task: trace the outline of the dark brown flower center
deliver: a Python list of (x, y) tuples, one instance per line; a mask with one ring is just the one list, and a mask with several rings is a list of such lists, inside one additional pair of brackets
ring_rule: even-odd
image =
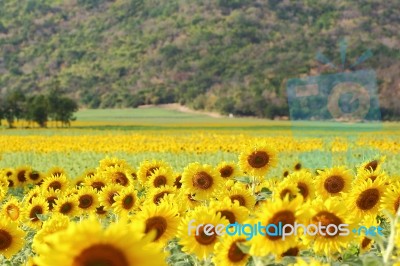
[(370, 162), (366, 165), (365, 165), (364, 169), (366, 170), (370, 170), (375, 171), (377, 169), (379, 161), (378, 160), (374, 160)]
[(199, 188), (205, 190), (210, 188), (213, 184), (213, 178), (207, 173), (203, 171), (202, 171), (200, 172), (199, 172), (194, 175), (192, 180), (193, 184), (194, 187)]
[(133, 207), (134, 203), (134, 199), (133, 195), (127, 195), (123, 198), (122, 202), (123, 208), (129, 210)]
[(78, 207), (84, 209), (86, 209), (92, 206), (93, 202), (93, 197), (92, 195), (84, 194), (86, 195), (81, 195), (79, 198), (79, 203)]
[(283, 177), (287, 177), (289, 175), (289, 171), (284, 171), (283, 176)]
[(129, 180), (124, 173), (120, 172), (115, 172), (113, 175), (113, 180), (117, 183), (123, 185), (121, 186), (125, 186), (128, 185), (129, 181)]
[(399, 196), (394, 203), (394, 212), (396, 213), (397, 212), (400, 205), (400, 196)]
[(43, 210), (41, 206), (33, 206), (35, 207), (31, 208), (29, 216), (30, 220), (34, 222), (38, 221), (40, 219), (37, 216), (37, 214), (43, 214)]
[(47, 201), (49, 205), (49, 210), (52, 210), (54, 208), (55, 202), (55, 201), (59, 198), (54, 196), (50, 196), (46, 198)]
[(151, 176), (154, 172), (155, 171), (159, 169), (159, 167), (153, 167), (149, 168), (146, 172), (146, 177), (147, 177)]
[(107, 212), (108, 211), (104, 210), (104, 206), (100, 206), (96, 208), (96, 213), (100, 215), (103, 215), (107, 213)]
[(280, 198), (283, 199), (285, 199), (286, 196), (289, 196), (289, 199), (292, 199), (294, 195), (293, 195), (291, 190), (286, 188), (282, 190), (280, 194)]
[(2, 251), (8, 249), (11, 245), (13, 241), (12, 237), (8, 231), (1, 229), (0, 230), (0, 250)]
[(170, 194), (171, 193), (167, 191), (163, 191), (157, 194), (153, 197), (153, 201), (155, 204), (159, 204), (162, 198), (166, 195)]
[(91, 185), (92, 187), (98, 191), (101, 191), (102, 189), (105, 185), (103, 182), (99, 181), (94, 181), (96, 182), (92, 182)]
[[(337, 229), (342, 222), (342, 220), (333, 213), (326, 211), (321, 211), (315, 215), (312, 219), (312, 222), (317, 225), (319, 224), (317, 223), (321, 223), (321, 226), (324, 226), (325, 228), (321, 227), (320, 231), (318, 231), (318, 234), (326, 238), (331, 238), (335, 237), (340, 234), (338, 229)], [(312, 227), (311, 230), (313, 230)], [(321, 232), (322, 234), (319, 233)]]
[(213, 244), (216, 240), (217, 239), (216, 235), (215, 228), (211, 228), (213, 229), (207, 231), (209, 235), (206, 234), (204, 230), (204, 226), (200, 226), (198, 232), (199, 233), (195, 235), (195, 238), (198, 243), (202, 245), (208, 245)]
[(62, 204), (60, 208), (60, 213), (64, 214), (68, 214), (72, 211), (73, 207), (73, 204), (71, 202), (67, 202), (63, 204)]
[(34, 171), (30, 173), (29, 176), (31, 180), (35, 181), (39, 179), (40, 175), (37, 171)]
[(364, 249), (366, 249), (368, 246), (372, 241), (372, 240), (366, 237), (365, 236), (362, 240), (361, 244), (361, 248)]
[(295, 170), (298, 171), (302, 168), (302, 167), (301, 163), (297, 163), (294, 167)]
[(85, 249), (78, 255), (73, 259), (72, 266), (130, 266), (124, 252), (110, 244), (95, 244)]
[(115, 204), (115, 200), (114, 197), (117, 196), (118, 196), (118, 192), (114, 191), (112, 191), (108, 193), (108, 202), (111, 206), (114, 202)]
[(236, 220), (235, 214), (232, 211), (228, 210), (223, 210), (218, 212), (221, 214), (221, 217), (226, 218), (229, 222), (230, 224), (234, 224)]
[(18, 181), (22, 183), (28, 180), (26, 178), (25, 175), (26, 171), (24, 170), (22, 170), (18, 172), (17, 177)]
[(359, 209), (363, 210), (367, 210), (371, 209), (376, 206), (377, 203), (379, 202), (380, 196), (379, 190), (375, 188), (371, 188), (362, 192), (358, 197), (356, 203)]
[(167, 178), (165, 176), (161, 175), (156, 177), (155, 178), (153, 183), (154, 185), (154, 187), (160, 187), (166, 185), (167, 181)]
[(145, 232), (146, 234), (153, 230), (156, 230), (156, 236), (154, 240), (155, 241), (157, 241), (165, 232), (167, 228), (167, 222), (165, 218), (160, 216), (156, 216), (154, 217), (148, 218), (146, 221), (146, 225)]
[(298, 255), (300, 251), (298, 247), (292, 247), (294, 248), (289, 248), (288, 250), (281, 254), (282, 257), (289, 256), (294, 256), (292, 257), (298, 256)]
[(11, 171), (7, 171), (6, 173), (6, 177), (10, 177), (12, 174), (12, 172)]
[(51, 188), (55, 190), (61, 190), (62, 185), (61, 182), (57, 181), (54, 181), (50, 183), (48, 187), (49, 188)]
[(241, 195), (232, 195), (231, 197), (230, 195), (231, 202), (234, 203), (236, 201), (238, 201), (240, 206), (245, 206), (246, 204), (246, 199)]
[(344, 188), (345, 184), (343, 177), (335, 175), (334, 175), (327, 178), (324, 183), (324, 187), (327, 192), (333, 194), (341, 192)]
[(306, 184), (302, 182), (298, 182), (297, 186), (300, 192), (300, 194), (305, 198), (303, 199), (307, 199), (307, 197), (309, 194), (309, 190), (307, 184)]
[(241, 261), (247, 257), (247, 255), (243, 252), (240, 249), (237, 244), (241, 242), (245, 242), (245, 240), (241, 239), (232, 242), (228, 251), (228, 258), (230, 262), (236, 263)]
[[(288, 210), (284, 210), (276, 213), (274, 215), (267, 223), (268, 225), (273, 224), (278, 228), (279, 224), (279, 222), (281, 222), (283, 227), (286, 224), (294, 225), (295, 221), (295, 216), (293, 212)], [(275, 241), (281, 239), (281, 236), (279, 236), (278, 232), (276, 232), (274, 227), (270, 227), (268, 230), (269, 233), (266, 234), (266, 237), (273, 241)], [(273, 234), (278, 234), (276, 235), (271, 235)]]
[(174, 186), (178, 187), (176, 188), (181, 188), (182, 187), (181, 178), (183, 177), (179, 176), (175, 179)]
[(228, 165), (225, 166), (219, 170), (221, 177), (226, 178), (230, 177), (233, 174), (234, 170), (232, 166)]
[(9, 189), (10, 187), (14, 187), (14, 181), (12, 180), (8, 180), (9, 183), (8, 184)]
[(261, 168), (265, 166), (269, 163), (270, 158), (267, 152), (263, 151), (256, 151), (254, 152), (248, 156), (247, 160), (249, 165), (254, 168)]

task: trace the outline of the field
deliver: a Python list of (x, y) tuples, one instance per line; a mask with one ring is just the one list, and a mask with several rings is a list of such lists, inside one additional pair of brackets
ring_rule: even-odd
[[(149, 107), (140, 109), (80, 110), (70, 128), (59, 128), (50, 121), (47, 129), (31, 128), (23, 121), (18, 122), (15, 129), (0, 128), (0, 200), (4, 200), (0, 207), (4, 217), (0, 219), (0, 250), (4, 256), (2, 262), (14, 265), (162, 265), (166, 263), (172, 265), (287, 265), (295, 263), (299, 265), (347, 264), (356, 265), (392, 265), (398, 261), (397, 252), (400, 242), (394, 226), (400, 199), (400, 133), (400, 123), (363, 124), (275, 121), (252, 118), (230, 118), (163, 108)], [(284, 240), (276, 236), (257, 236), (244, 231), (242, 235), (225, 236), (200, 234), (190, 236), (190, 220), (196, 220), (195, 224), (253, 224), (257, 221), (273, 225), (283, 224), (293, 225), (295, 221), (305, 224), (348, 224), (350, 229), (380, 227), (384, 233), (372, 235), (364, 232), (342, 236), (328, 228), (313, 235), (290, 235)], [(94, 239), (85, 244), (80, 243), (84, 238)]]

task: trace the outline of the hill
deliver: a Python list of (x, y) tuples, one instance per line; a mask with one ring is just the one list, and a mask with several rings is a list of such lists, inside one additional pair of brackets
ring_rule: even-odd
[(316, 51), (321, 51), (339, 65), (341, 60), (337, 43), (344, 37), (348, 40), (348, 57), (351, 64), (368, 48), (375, 55), (357, 68), (375, 68), (378, 79), (381, 110), (385, 119), (400, 117), (400, 106), (396, 101), (400, 95), (400, 49), (400, 17), (398, 13), (400, 2), (396, 0), (340, 0), (336, 1), (318, 0), (293, 1), (285, 0), (252, 1), (248, 0), (211, 0), (207, 1), (157, 0), (2, 0), (0, 4), (0, 88), (2, 95), (8, 90), (21, 90), (26, 93), (42, 92), (57, 87), (78, 100), (81, 106), (92, 108), (131, 107), (148, 104), (180, 103), (195, 109), (203, 109), (227, 114), (269, 117), (288, 115), (286, 82), (289, 78), (320, 74), (322, 69), (315, 60)]

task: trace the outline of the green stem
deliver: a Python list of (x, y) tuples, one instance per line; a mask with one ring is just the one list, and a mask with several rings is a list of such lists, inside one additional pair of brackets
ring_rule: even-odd
[(398, 208), (396, 215), (393, 220), (392, 218), (391, 221), (391, 232), (389, 238), (388, 245), (384, 253), (383, 260), (383, 261), (385, 265), (389, 265), (388, 263), (393, 250), (395, 244), (396, 228), (397, 223), (400, 216), (400, 208)]

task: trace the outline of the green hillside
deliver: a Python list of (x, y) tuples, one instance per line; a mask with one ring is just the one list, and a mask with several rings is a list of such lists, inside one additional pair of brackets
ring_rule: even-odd
[(80, 105), (91, 108), (134, 107), (139, 105), (178, 102), (196, 109), (203, 109), (238, 115), (250, 115), (264, 117), (287, 115), (286, 82), (289, 78), (313, 75), (328, 71), (314, 60), (318, 50), (333, 60), (335, 64), (340, 64), (338, 41), (345, 37), (348, 41), (348, 57), (350, 65), (368, 48), (375, 55), (357, 68), (375, 68), (378, 78), (381, 109), (385, 119), (400, 117), (400, 105), (396, 102), (400, 95), (400, 49), (400, 15), (400, 1), (396, 0), (337, 0), (307, 0), (303, 1), (283, 0), (254, 1), (246, 0), (211, 0), (207, 1), (151, 0), (1, 0), (0, 5), (0, 91), (3, 95), (8, 90), (20, 90), (33, 93), (58, 88), (80, 101)]

